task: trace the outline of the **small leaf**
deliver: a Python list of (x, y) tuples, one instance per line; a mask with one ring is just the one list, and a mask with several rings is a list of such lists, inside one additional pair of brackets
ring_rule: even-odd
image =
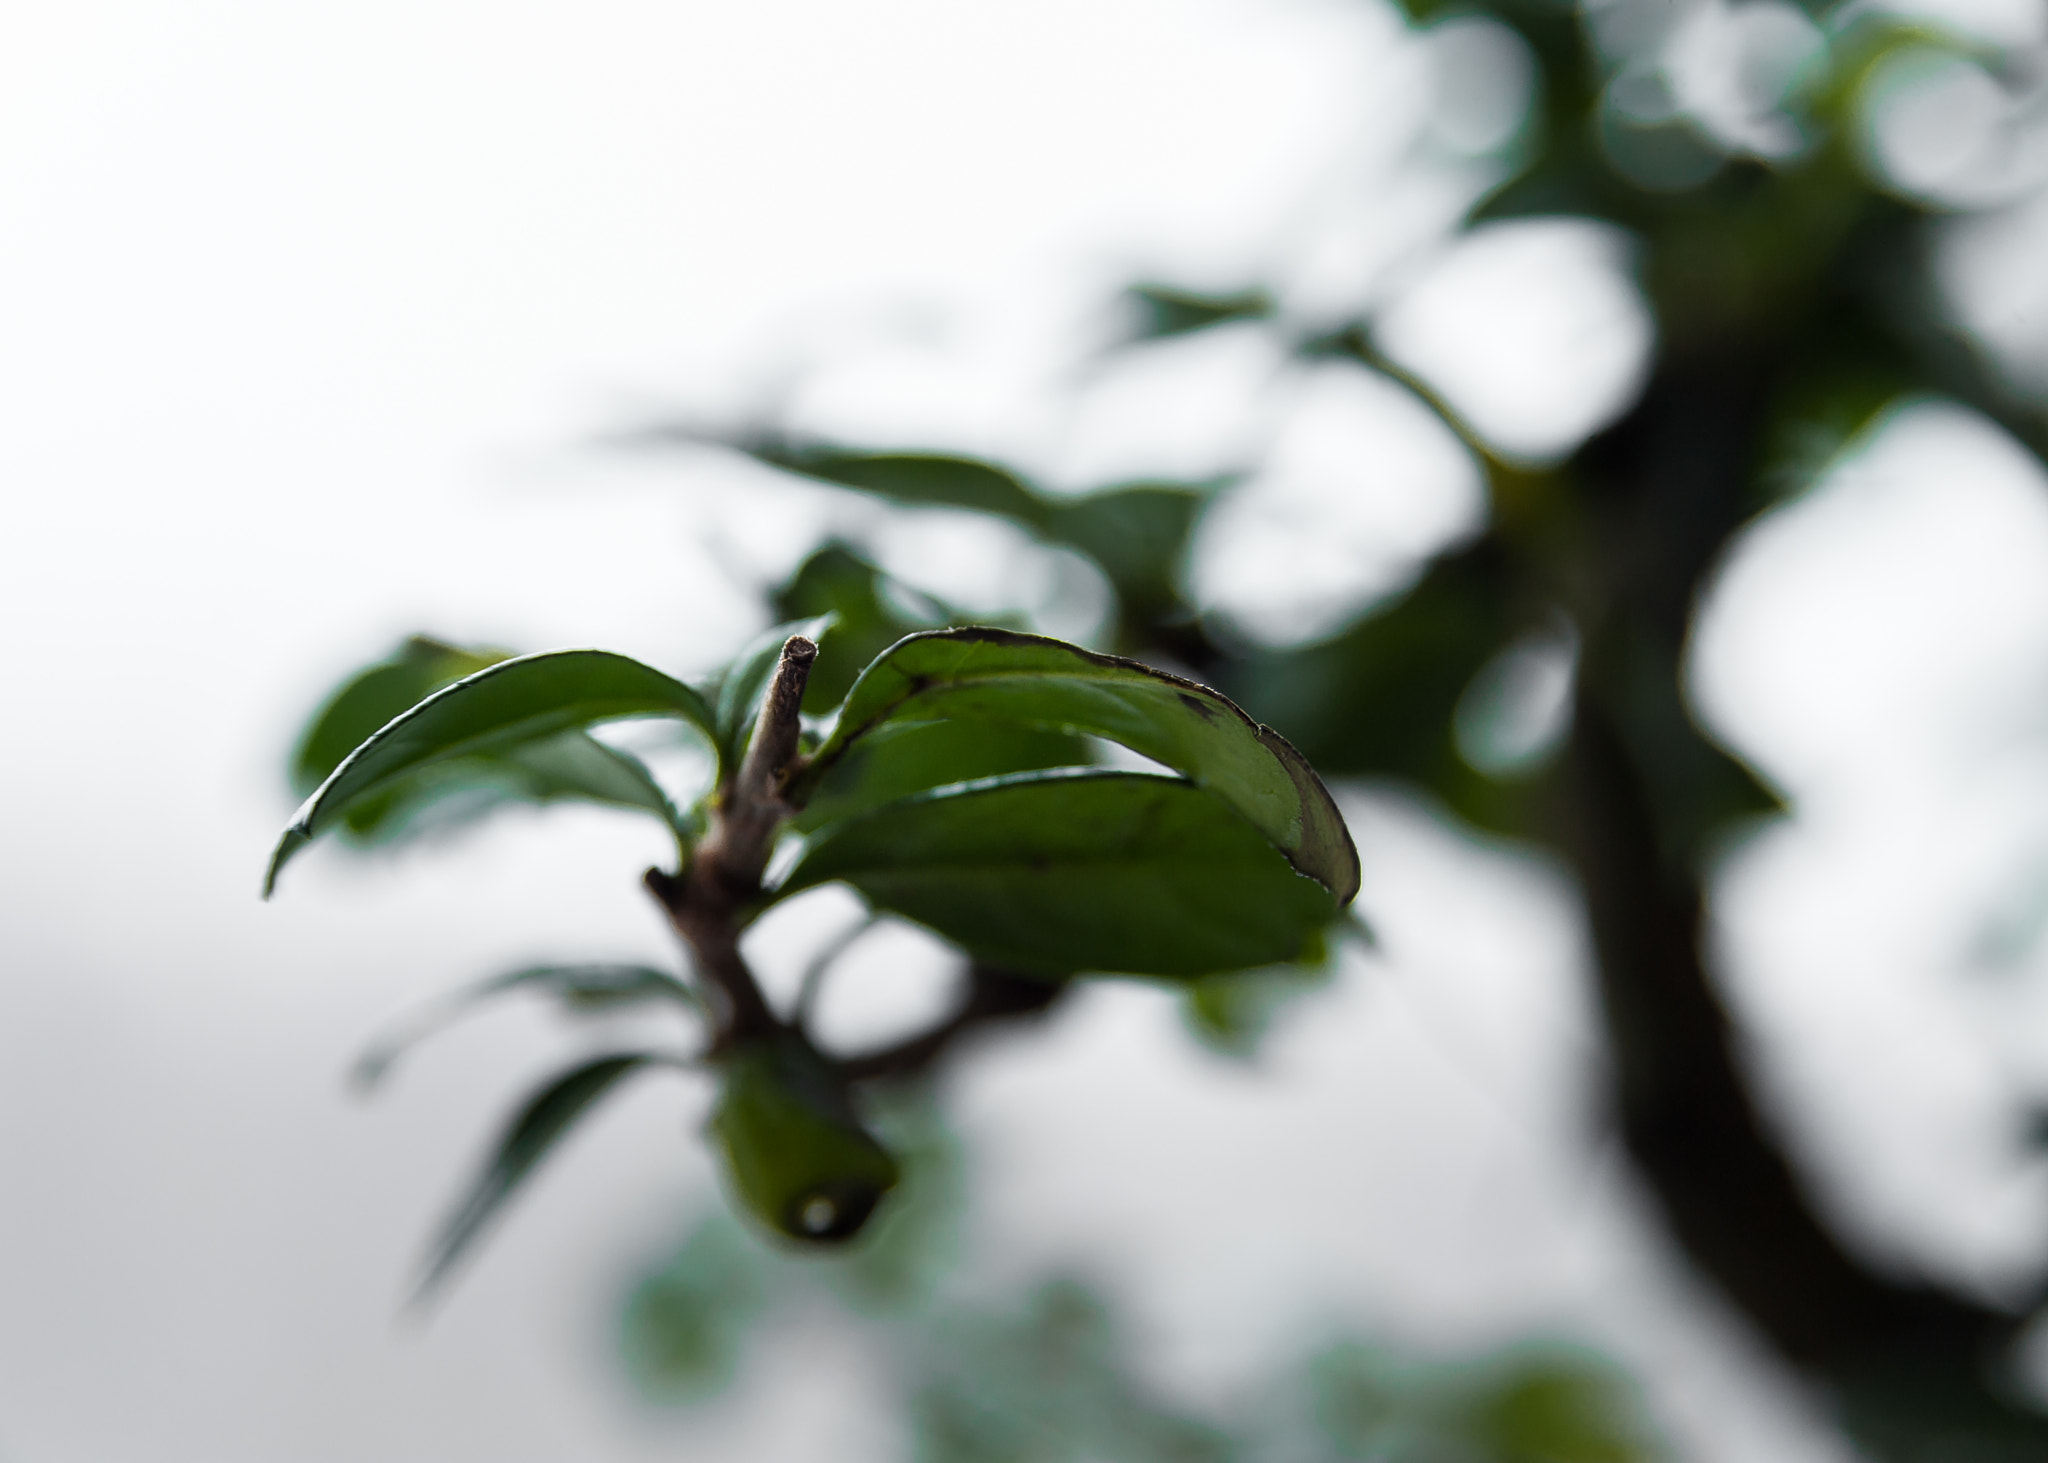
[(1256, 723), (1225, 696), (1195, 682), (1119, 657), (1101, 655), (1049, 638), (977, 626), (908, 636), (869, 666), (849, 695), (833, 731), (789, 789), (799, 806), (857, 741), (886, 724), (953, 719), (979, 720), (1099, 735), (1181, 773), (1225, 801), (1282, 851), (1297, 869), (1320, 882), (1343, 904), (1356, 895), (1359, 879), (1357, 855), (1340, 814), (1311, 765), (1275, 732)]
[(1139, 340), (1159, 339), (1188, 333), (1226, 322), (1267, 317), (1274, 312), (1274, 300), (1263, 291), (1253, 290), (1229, 295), (1202, 294), (1158, 284), (1140, 284), (1129, 287), (1127, 297), (1140, 313)]
[(1261, 832), (1215, 795), (1181, 779), (1122, 772), (1031, 773), (911, 797), (827, 829), (811, 843), (781, 888), (785, 894), (835, 879), (850, 883), (875, 905), (925, 925), (989, 963), (1050, 975), (1085, 970), (1188, 977), (1295, 959), (1337, 911), (1329, 891), (1292, 868)]
[(785, 1030), (768, 1039), (742, 1045), (722, 1058), (723, 1087), (707, 1126), (721, 1155), (732, 1194), (739, 1206), (782, 1238), (809, 1245), (843, 1242), (857, 1234), (900, 1175), (896, 1160), (861, 1125), (843, 1085), (798, 1032)]
[(696, 691), (657, 670), (623, 656), (593, 649), (541, 653), (498, 663), (445, 688), (399, 716), (357, 747), (307, 800), (276, 846), (265, 880), (266, 898), (286, 862), (301, 848), (342, 821), (358, 799), (372, 797), (437, 764), (478, 756), (499, 756), (565, 732), (620, 717), (654, 715), (681, 717), (715, 738), (714, 715)]
[(378, 1039), (359, 1059), (351, 1072), (352, 1083), (366, 1090), (380, 1082), (396, 1059), (408, 1049), (483, 1002), (504, 994), (532, 989), (553, 996), (573, 1011), (589, 1013), (605, 1012), (656, 1001), (669, 1001), (699, 1013), (702, 1009), (694, 993), (678, 979), (654, 968), (631, 964), (584, 964), (580, 965), (527, 967), (480, 982), (437, 1002)]
[(803, 448), (779, 446), (753, 449), (754, 457), (783, 469), (855, 489), (908, 506), (944, 506), (997, 515), (1033, 527), (1042, 525), (1048, 504), (1006, 470), (976, 460), (936, 454), (880, 453), (822, 447)]
[(1243, 1060), (1252, 1058), (1277, 1013), (1292, 1000), (1329, 985), (1336, 968), (1326, 939), (1314, 937), (1299, 959), (1291, 963), (1218, 973), (1197, 978), (1187, 986), (1182, 1003), (1182, 1018), (1199, 1041), (1220, 1054)]
[(621, 1316), (621, 1352), (628, 1372), (651, 1401), (692, 1402), (710, 1397), (731, 1380), (739, 1361), (748, 1329), (770, 1298), (773, 1278), (760, 1246), (751, 1241), (731, 1215), (718, 1210), (696, 1227), (671, 1260), (635, 1285)]
[(622, 1053), (594, 1060), (567, 1072), (533, 1094), (501, 1136), (491, 1158), (458, 1209), (450, 1217), (436, 1239), (413, 1299), (416, 1305), (430, 1298), (480, 1233), (561, 1136), (600, 1098), (628, 1075), (652, 1063), (668, 1060), (648, 1053)]

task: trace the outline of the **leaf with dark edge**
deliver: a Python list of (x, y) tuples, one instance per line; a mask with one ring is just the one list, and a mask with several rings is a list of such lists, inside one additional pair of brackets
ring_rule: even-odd
[(626, 1076), (651, 1064), (674, 1064), (674, 1059), (651, 1053), (619, 1053), (575, 1067), (532, 1094), (500, 1137), (491, 1157), (435, 1240), (412, 1302), (421, 1305), (435, 1293), (470, 1246), (549, 1150), (586, 1111)]
[(813, 839), (781, 888), (785, 894), (833, 880), (848, 882), (875, 906), (918, 922), (990, 963), (1050, 976), (1077, 970), (1186, 977), (1289, 961), (1301, 956), (1338, 911), (1329, 889), (1293, 868), (1263, 833), (1211, 792), (1182, 779), (1130, 772), (1075, 771), (1025, 774), (948, 788), (898, 801), (827, 829)]
[(342, 821), (352, 803), (385, 790), (433, 765), (466, 757), (494, 755), (602, 721), (635, 716), (670, 716), (684, 719), (715, 739), (714, 713), (696, 691), (660, 671), (624, 656), (598, 650), (570, 650), (543, 653), (501, 662), (442, 689), (386, 725), (355, 749), (307, 800), (278, 843), (265, 878), (264, 893), (268, 897), (284, 864), (301, 848)]
[(554, 997), (573, 1012), (597, 1014), (657, 1002), (671, 1002), (699, 1016), (703, 1010), (695, 994), (677, 978), (655, 968), (633, 964), (594, 963), (527, 967), (482, 981), (437, 1001), (389, 1031), (368, 1047), (351, 1070), (351, 1082), (365, 1091), (380, 1083), (400, 1055), (480, 1004), (503, 994), (532, 990)]
[(1124, 658), (1102, 655), (1047, 637), (976, 627), (913, 634), (870, 664), (848, 696), (834, 729), (789, 789), (799, 807), (861, 738), (886, 725), (953, 719), (990, 721), (1103, 736), (1180, 773), (1225, 801), (1283, 852), (1296, 869), (1321, 883), (1345, 905), (1358, 891), (1357, 853), (1333, 800), (1309, 763), (1281, 737), (1211, 688)]

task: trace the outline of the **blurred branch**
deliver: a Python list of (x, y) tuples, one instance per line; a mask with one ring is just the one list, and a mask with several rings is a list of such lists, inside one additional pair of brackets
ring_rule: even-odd
[(876, 1051), (840, 1059), (834, 1065), (844, 1079), (853, 1082), (906, 1079), (922, 1075), (961, 1040), (978, 1031), (1004, 1022), (1040, 1017), (1066, 992), (1068, 981), (1023, 975), (976, 962), (967, 968), (967, 998), (953, 1014), (926, 1032)]

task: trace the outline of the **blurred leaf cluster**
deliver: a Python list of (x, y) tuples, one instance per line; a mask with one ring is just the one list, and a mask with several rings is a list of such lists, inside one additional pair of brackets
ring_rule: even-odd
[(797, 1257), (762, 1247), (721, 1211), (702, 1218), (668, 1259), (637, 1280), (621, 1311), (620, 1346), (625, 1368), (644, 1398), (661, 1405), (689, 1405), (717, 1396), (748, 1362), (748, 1337), (780, 1307), (796, 1308), (822, 1294), (844, 1305), (860, 1328), (861, 1344), (883, 1354), (920, 1463), (1300, 1463), (1369, 1458), (1377, 1463), (1655, 1463), (1669, 1456), (1648, 1423), (1633, 1385), (1610, 1364), (1581, 1349), (1528, 1342), (1471, 1360), (1425, 1361), (1410, 1353), (1350, 1340), (1330, 1345), (1258, 1392), (1193, 1407), (1148, 1377), (1139, 1351), (1100, 1291), (1068, 1275), (1042, 1280), (1007, 1304), (964, 1292), (949, 1275), (962, 1196), (961, 1152), (922, 1099), (900, 1097), (892, 1112), (908, 1185), (884, 1223), (849, 1253)]

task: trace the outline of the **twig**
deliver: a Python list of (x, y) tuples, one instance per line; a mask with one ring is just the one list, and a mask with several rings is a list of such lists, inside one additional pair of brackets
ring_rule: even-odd
[(978, 963), (968, 967), (968, 995), (955, 1013), (925, 1032), (883, 1049), (834, 1061), (834, 1068), (845, 1082), (860, 1082), (916, 1076), (929, 1068), (955, 1043), (973, 1031), (999, 1022), (1041, 1016), (1066, 992), (1069, 982), (1059, 978), (1033, 977)]
[(792, 636), (785, 645), (764, 700), (745, 759), (713, 804), (709, 828), (679, 876), (650, 868), (643, 881), (693, 955), (698, 970), (720, 1007), (713, 1050), (737, 1040), (771, 1033), (781, 1028), (738, 948), (738, 910), (758, 894), (777, 828), (793, 809), (780, 796), (799, 750), (800, 705), (818, 646), (802, 636)]

